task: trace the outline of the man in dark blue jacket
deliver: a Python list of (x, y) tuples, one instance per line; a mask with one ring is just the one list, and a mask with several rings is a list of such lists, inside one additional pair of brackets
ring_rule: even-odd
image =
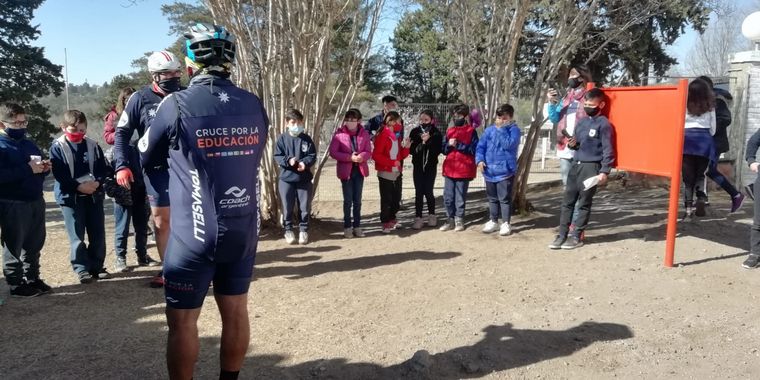
[(259, 97), (237, 87), (228, 79), (235, 52), (234, 38), (222, 27), (208, 24), (195, 24), (186, 35), (188, 73), (192, 78), (188, 89), (168, 95), (161, 104), (148, 131), (138, 144), (144, 166), (163, 163), (168, 155), (170, 162), (171, 233), (164, 268), (166, 312), (169, 329), (167, 360), (170, 379), (191, 379), (199, 348), (197, 322), (205, 296), (212, 281), (222, 321), (221, 360), (221, 379), (237, 379), (248, 346), (250, 329), (247, 308), (247, 294), (251, 279), (260, 226), (258, 170), (267, 139), (268, 117)]
[[(181, 89), (180, 83), (181, 69), (179, 60), (170, 51), (156, 51), (148, 57), (148, 70), (151, 74), (153, 82), (132, 94), (126, 104), (116, 128), (114, 139), (114, 157), (117, 183), (129, 190), (134, 180), (135, 175), (144, 175), (144, 185), (149, 199), (155, 227), (156, 243), (160, 259), (164, 261), (164, 255), (170, 232), (169, 195), (168, 191), (169, 177), (166, 160), (157, 160), (149, 166), (143, 165), (142, 169), (143, 173), (132, 173), (132, 167), (136, 166), (130, 159), (129, 146), (133, 141), (133, 135), (137, 133), (138, 138), (142, 137), (155, 116), (158, 105), (166, 95)], [(163, 287), (163, 279), (160, 272), (151, 282), (152, 287)], [(146, 255), (145, 265), (153, 265), (153, 260)], [(137, 189), (138, 194), (143, 189)]]
[(0, 226), (3, 251), (3, 273), (10, 288), (11, 295), (18, 297), (33, 297), (50, 291), (51, 287), (39, 278), (39, 257), (46, 237), (45, 222), (45, 202), (43, 198), (43, 179), (50, 171), (50, 161), (41, 159), (42, 153), (34, 143), (26, 138), (27, 117), (23, 107), (13, 103), (2, 103), (0, 107)]
[[(558, 235), (549, 246), (550, 249), (574, 249), (583, 245), (582, 237), (589, 220), (592, 200), (600, 184), (605, 183), (614, 163), (615, 156), (613, 144), (614, 131), (606, 116), (600, 114), (605, 105), (605, 95), (601, 89), (596, 88), (588, 91), (584, 97), (584, 110), (588, 117), (578, 122), (573, 135), (568, 142), (568, 146), (576, 151), (569, 173), (563, 201)], [(576, 202), (580, 203), (576, 227), (568, 237), (569, 231), (575, 207)]]

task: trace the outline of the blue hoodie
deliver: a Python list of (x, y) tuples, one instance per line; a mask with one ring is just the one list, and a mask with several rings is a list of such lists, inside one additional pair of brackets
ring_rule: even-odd
[(31, 141), (25, 138), (20, 140), (13, 139), (0, 132), (0, 200), (34, 201), (43, 197), (43, 186), (44, 178), (50, 172), (34, 174), (31, 168), (28, 164), (31, 155), (42, 156), (40, 149)]
[(498, 129), (495, 125), (488, 126), (479, 141), (476, 150), (476, 164), (484, 162), (486, 165), (483, 175), (487, 182), (498, 182), (515, 175), (517, 168), (517, 153), (520, 141), (520, 137), (521, 131), (514, 121)]

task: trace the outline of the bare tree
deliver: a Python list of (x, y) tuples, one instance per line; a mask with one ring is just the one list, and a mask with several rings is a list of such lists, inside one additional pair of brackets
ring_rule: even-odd
[(709, 24), (704, 33), (699, 35), (689, 53), (685, 64), (688, 74), (692, 76), (707, 75), (713, 77), (727, 77), (730, 66), (728, 60), (730, 54), (743, 49), (745, 40), (741, 33), (741, 22), (736, 22), (743, 19), (743, 12), (733, 0), (716, 0), (711, 3), (713, 13)]
[[(331, 116), (332, 122), (328, 128), (333, 128), (350, 104), (362, 82), (365, 64), (384, 0), (204, 0), (217, 22), (226, 26), (238, 38), (236, 66), (233, 77), (239, 85), (259, 95), (267, 108), (271, 123), (261, 169), (261, 209), (265, 219), (276, 220), (280, 213), (277, 195), (278, 169), (273, 157), (276, 137), (285, 131), (284, 115), (289, 107), (299, 108), (306, 118), (305, 126), (319, 148), (322, 139), (325, 119)], [(339, 33), (348, 41), (348, 51), (353, 52), (339, 65), (332, 65), (333, 41)], [(315, 186), (326, 158), (323, 154), (315, 174)], [(337, 104), (337, 113), (326, 115), (329, 104)]]

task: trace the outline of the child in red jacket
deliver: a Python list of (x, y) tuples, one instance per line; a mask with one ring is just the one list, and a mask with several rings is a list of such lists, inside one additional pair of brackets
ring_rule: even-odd
[(401, 116), (394, 110), (385, 115), (383, 124), (377, 132), (374, 142), (374, 149), (372, 156), (378, 176), (381, 201), (381, 208), (380, 217), (384, 233), (389, 233), (397, 227), (396, 215), (400, 207), (401, 193), (401, 178), (402, 166), (401, 161), (409, 156), (409, 148), (411, 144), (409, 137), (400, 142), (393, 131), (401, 125)]
[(467, 118), (470, 114), (468, 105), (461, 104), (454, 107), (453, 114), (453, 126), (447, 129), (443, 143), (443, 153), (446, 157), (443, 164), (443, 174), (445, 178), (444, 195), (444, 202), (447, 214), (447, 221), (439, 230), (444, 231), (453, 230), (458, 231), (464, 231), (464, 224), (463, 220), (465, 211), (466, 199), (469, 182), (476, 177), (475, 151), (478, 144), (478, 135), (474, 127), (468, 123)]

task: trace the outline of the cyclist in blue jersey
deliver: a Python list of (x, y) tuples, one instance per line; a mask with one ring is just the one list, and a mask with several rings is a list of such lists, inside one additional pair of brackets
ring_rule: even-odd
[[(129, 99), (121, 115), (114, 134), (114, 167), (118, 184), (133, 191), (133, 194), (147, 193), (155, 226), (156, 243), (160, 259), (165, 260), (164, 255), (170, 232), (170, 219), (168, 186), (169, 178), (166, 158), (156, 161), (150, 165), (141, 165), (133, 160), (130, 151), (138, 139), (142, 137), (155, 116), (158, 104), (169, 94), (180, 90), (181, 65), (179, 59), (169, 51), (156, 51), (148, 57), (148, 69), (151, 74), (153, 82), (134, 93)], [(151, 280), (151, 286), (157, 288), (163, 287), (163, 278), (160, 272)], [(142, 266), (156, 266), (157, 262), (147, 256), (137, 263)], [(144, 181), (135, 181), (135, 175), (144, 175)], [(142, 168), (142, 173), (133, 173), (131, 168)], [(136, 131), (138, 137), (133, 137)], [(141, 217), (140, 214), (132, 217)]]
[(197, 322), (204, 299), (213, 281), (214, 295), (222, 320), (220, 379), (237, 379), (248, 346), (250, 330), (247, 306), (247, 294), (251, 280), (260, 224), (258, 172), (267, 137), (268, 117), (260, 99), (255, 95), (237, 87), (228, 79), (235, 54), (234, 38), (223, 27), (207, 24), (195, 24), (186, 35), (188, 73), (192, 78), (187, 89), (169, 95), (160, 103), (155, 119), (138, 145), (145, 166), (163, 163), (168, 153), (172, 227), (164, 267), (166, 313), (169, 330), (167, 349), (167, 363), (170, 379), (190, 379), (199, 353)]

